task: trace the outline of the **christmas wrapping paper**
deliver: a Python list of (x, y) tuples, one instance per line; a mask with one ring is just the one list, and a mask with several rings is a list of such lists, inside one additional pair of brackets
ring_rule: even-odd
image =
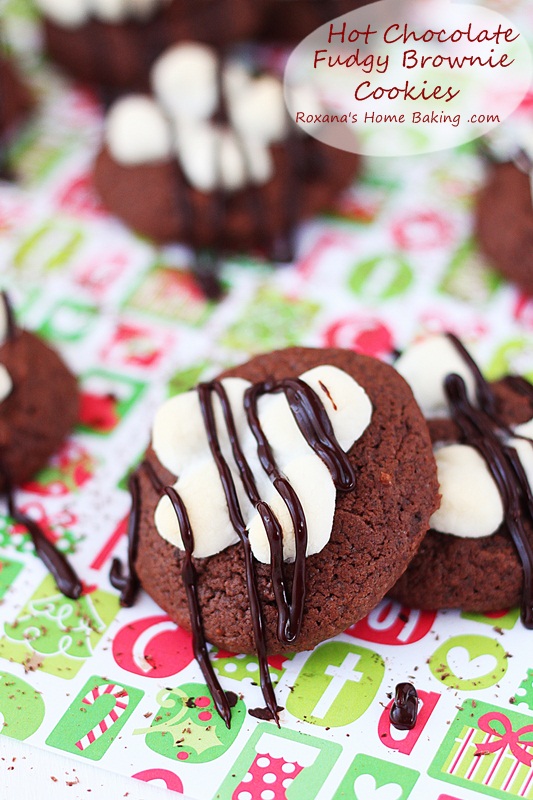
[[(125, 557), (129, 498), (125, 480), (148, 443), (153, 412), (164, 398), (256, 353), (294, 344), (341, 346), (386, 359), (425, 331), (453, 330), (472, 348), (489, 379), (514, 370), (533, 380), (533, 300), (499, 278), (486, 265), (472, 238), (473, 195), (483, 181), (484, 165), (475, 144), (419, 158), (369, 160), (361, 177), (331, 212), (300, 230), (296, 265), (277, 269), (243, 256), (224, 265), (225, 295), (217, 304), (205, 299), (188, 272), (191, 254), (179, 245), (159, 249), (134, 235), (102, 209), (91, 187), (90, 166), (101, 134), (102, 114), (96, 97), (74, 86), (41, 60), (34, 14), (25, 2), (13, 1), (3, 11), (9, 36), (40, 99), (39, 114), (17, 141), (12, 156), (23, 178), (19, 185), (0, 185), (0, 257), (2, 285), (10, 291), (21, 323), (51, 341), (79, 376), (83, 395), (80, 425), (45, 469), (17, 493), (17, 504), (40, 523), (84, 578), (84, 595), (76, 602), (62, 596), (33, 551), (28, 535), (0, 509), (0, 734), (148, 782), (156, 781), (199, 800), (341, 800), (400, 800), (422, 797), (444, 800), (533, 797), (533, 635), (522, 627), (517, 608), (486, 616), (456, 612), (422, 613), (386, 599), (364, 620), (312, 651), (268, 660), (281, 711), (279, 728), (248, 713), (263, 706), (256, 658), (211, 649), (212, 661), (225, 689), (238, 695), (230, 731), (217, 716), (192, 652), (190, 634), (176, 627), (143, 592), (133, 609), (121, 608), (107, 577), (113, 556)], [(396, 683), (414, 682), (421, 701), (416, 729), (402, 733), (390, 727), (388, 713)], [(533, 38), (533, 11), (527, 2), (496, 2), (491, 5), (516, 19)], [(533, 94), (518, 113), (532, 113)]]

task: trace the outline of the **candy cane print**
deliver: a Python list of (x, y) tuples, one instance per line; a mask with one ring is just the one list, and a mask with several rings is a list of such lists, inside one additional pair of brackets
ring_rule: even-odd
[(126, 690), (121, 686), (117, 684), (108, 684), (94, 687), (83, 699), (82, 702), (88, 705), (93, 705), (98, 698), (106, 694), (111, 694), (115, 699), (115, 704), (112, 710), (99, 722), (84, 736), (80, 740), (76, 742), (76, 747), (83, 751), (109, 729), (119, 718), (127, 707), (129, 702), (129, 696)]

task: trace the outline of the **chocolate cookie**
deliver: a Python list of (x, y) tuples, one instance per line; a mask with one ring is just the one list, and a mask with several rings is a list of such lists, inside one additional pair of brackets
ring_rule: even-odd
[(222, 63), (214, 51), (203, 45), (189, 44), (174, 47), (157, 61), (152, 72), (153, 97), (135, 95), (120, 100), (111, 109), (107, 119), (105, 142), (94, 167), (94, 182), (106, 206), (137, 231), (159, 242), (182, 241), (195, 247), (213, 249), (218, 253), (252, 250), (265, 253), (275, 260), (292, 259), (291, 237), (297, 222), (329, 206), (341, 190), (351, 183), (358, 164), (357, 155), (325, 146), (295, 128), (288, 118), (284, 102), (282, 85), (278, 78), (265, 73), (255, 77), (246, 63), (234, 60)]
[(516, 158), (502, 162), (492, 161), (489, 166), (486, 183), (478, 197), (475, 222), (475, 233), (480, 246), (493, 266), (504, 276), (518, 285), (527, 292), (533, 294), (533, 152), (528, 156), (525, 151), (517, 152)]
[(7, 499), (10, 516), (28, 529), (38, 554), (53, 574), (60, 590), (70, 597), (79, 597), (82, 589), (80, 581), (64, 558), (48, 540), (38, 524), (17, 509), (14, 498), (14, 488), (29, 479), (46, 464), (49, 458), (59, 447), (78, 419), (78, 392), (76, 380), (59, 356), (36, 336), (19, 328), (16, 324), (6, 296), (3, 292), (0, 296), (0, 495)]
[(268, 0), (263, 31), (263, 37), (275, 41), (284, 41), (297, 42), (301, 40), (325, 23), (369, 3), (371, 0)]
[[(205, 639), (230, 651), (258, 653), (267, 680), (266, 654), (310, 649), (323, 640), (341, 632), (370, 611), (394, 583), (416, 551), (437, 503), (436, 470), (426, 425), (407, 385), (390, 366), (350, 351), (294, 348), (256, 357), (243, 366), (224, 373), (219, 380), (167, 401), (156, 414), (151, 448), (133, 480), (134, 512), (132, 519), (130, 560), (143, 587), (178, 624), (195, 631), (195, 643)], [(132, 588), (115, 567), (114, 583), (126, 592)]]
[(16, 125), (22, 121), (32, 108), (33, 103), (29, 92), (18, 75), (15, 68), (10, 60), (0, 56), (0, 150), (5, 144), (5, 137), (11, 133)]
[(423, 410), (430, 416), (429, 427), (435, 449), (442, 500), (440, 508), (431, 518), (431, 527), (417, 554), (390, 594), (402, 602), (415, 607), (431, 609), (457, 607), (469, 611), (488, 612), (522, 604), (522, 619), (527, 627), (533, 627), (533, 497), (533, 387), (523, 379), (512, 376), (493, 384), (487, 383), (462, 345), (454, 337), (435, 337), (408, 350), (398, 361), (398, 368), (410, 383)]
[(246, 38), (254, 33), (259, 23), (264, 0), (124, 0), (118, 3), (107, 0), (36, 0), (43, 14), (45, 40), (48, 53), (77, 79), (110, 88), (128, 89), (145, 87), (148, 70), (156, 58), (172, 44), (185, 40), (197, 40), (221, 47)]

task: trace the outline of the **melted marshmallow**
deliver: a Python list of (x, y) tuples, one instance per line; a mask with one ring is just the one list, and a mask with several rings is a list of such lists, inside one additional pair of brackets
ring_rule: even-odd
[(495, 532), (503, 522), (504, 510), (499, 490), (484, 459), (475, 448), (467, 445), (453, 444), (438, 449), (435, 455), (441, 495), (441, 506), (431, 517), (430, 526), (438, 531), (466, 538), (475, 538), (487, 536)]
[[(219, 80), (218, 72), (221, 68), (215, 51), (208, 46), (194, 43), (185, 43), (171, 47), (155, 62), (151, 76), (154, 100), (145, 99), (142, 107), (139, 96), (129, 107), (129, 98), (119, 101), (112, 109), (106, 121), (106, 143), (114, 159), (124, 165), (140, 164), (176, 156), (188, 181), (198, 190), (208, 193), (220, 187), (232, 192), (250, 183), (260, 185), (267, 183), (273, 175), (273, 161), (269, 146), (286, 136), (288, 121), (281, 82), (273, 76), (254, 77), (243, 64), (233, 61), (224, 66)], [(214, 116), (220, 104), (220, 86), (222, 86), (230, 126), (214, 120)]]
[(55, 23), (65, 27), (75, 28), (83, 25), (92, 17), (110, 23), (119, 23), (128, 19), (147, 19), (163, 6), (172, 0), (36, 0), (36, 4), (46, 17)]
[(448, 405), (444, 388), (445, 377), (450, 374), (458, 374), (465, 382), (468, 397), (471, 403), (475, 401), (475, 380), (469, 367), (465, 362), (450, 339), (444, 335), (436, 335), (415, 343), (402, 354), (396, 362), (395, 367), (410, 385), (416, 400), (424, 414), (428, 418), (436, 416), (448, 416)]
[(131, 95), (117, 101), (110, 112), (107, 123), (107, 145), (112, 153), (121, 152), (121, 164), (130, 166), (159, 161), (169, 157), (172, 149), (171, 134), (166, 119), (157, 104), (149, 97), (142, 95)]
[(6, 367), (2, 364), (0, 364), (0, 403), (4, 401), (10, 394), (13, 388), (13, 383), (10, 375)]
[[(239, 541), (231, 523), (218, 470), (210, 453), (197, 391), (193, 391), (171, 398), (156, 413), (152, 435), (152, 445), (162, 465), (179, 477), (174, 486), (185, 504), (193, 530), (196, 558), (212, 555)], [(258, 413), (262, 428), (270, 443), (278, 466), (296, 491), (303, 508), (308, 527), (307, 555), (319, 552), (329, 540), (335, 511), (336, 491), (329, 471), (309, 445), (297, 426), (284, 393), (261, 396), (258, 403)], [(364, 390), (347, 374), (332, 366), (322, 366), (303, 374), (301, 378), (316, 391), (324, 406), (341, 447), (347, 451), (371, 422), (372, 406)], [(248, 425), (243, 405), (244, 395), (250, 383), (238, 378), (229, 378), (222, 381), (231, 406), (241, 447), (254, 475), (260, 496), (271, 505), (282, 526), (285, 560), (293, 560), (295, 556), (294, 530), (286, 507), (261, 466), (257, 454), (257, 444)], [(246, 496), (233, 457), (220, 403), (214, 394), (213, 403), (216, 423), (222, 452), (231, 470), (254, 556), (265, 564), (270, 562), (270, 550), (262, 521)], [(183, 548), (178, 520), (168, 498), (163, 496), (156, 509), (155, 524), (160, 535), (175, 546)]]
[[(9, 326), (7, 305), (3, 295), (0, 295), (0, 347), (4, 344), (7, 338)], [(5, 366), (0, 363), (0, 403), (10, 394), (13, 388), (13, 385), (11, 377)]]

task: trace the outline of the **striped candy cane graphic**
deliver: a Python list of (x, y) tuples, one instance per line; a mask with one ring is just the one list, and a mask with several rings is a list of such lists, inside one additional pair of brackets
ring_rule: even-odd
[(128, 692), (121, 686), (117, 684), (108, 684), (95, 687), (86, 694), (82, 701), (87, 705), (93, 705), (98, 698), (107, 694), (111, 694), (115, 699), (115, 704), (112, 710), (85, 735), (80, 740), (76, 742), (76, 747), (83, 751), (95, 741), (111, 727), (119, 718), (128, 706), (129, 700)]

